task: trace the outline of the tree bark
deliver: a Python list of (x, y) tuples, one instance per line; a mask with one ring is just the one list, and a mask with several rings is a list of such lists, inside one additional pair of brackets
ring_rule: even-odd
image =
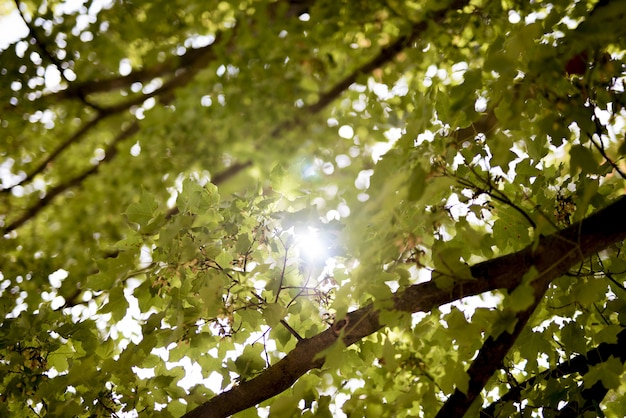
[[(459, 281), (449, 289), (440, 289), (433, 281), (411, 286), (397, 293), (393, 300), (393, 310), (406, 312), (426, 312), (441, 305), (469, 296), (497, 289), (512, 289), (519, 284), (530, 267), (534, 266), (539, 274), (532, 284), (538, 290), (590, 256), (626, 238), (626, 197), (622, 196), (607, 207), (559, 232), (540, 238), (538, 242), (519, 251), (477, 264), (470, 268), (475, 279)], [(271, 366), (258, 376), (218, 395), (184, 415), (184, 418), (202, 418), (225, 417), (253, 406), (277, 395), (290, 387), (295, 381), (309, 370), (321, 367), (325, 361), (316, 356), (337, 341), (343, 334), (343, 343), (348, 346), (384, 327), (379, 320), (379, 312), (371, 304), (348, 314), (333, 326), (317, 335), (299, 342), (295, 348), (277, 363)]]

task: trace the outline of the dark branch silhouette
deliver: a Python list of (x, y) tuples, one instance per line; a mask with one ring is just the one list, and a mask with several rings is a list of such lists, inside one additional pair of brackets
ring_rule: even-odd
[(602, 343), (595, 348), (583, 354), (580, 354), (570, 359), (559, 364), (553, 368), (545, 371), (530, 378), (513, 387), (499, 399), (483, 409), (480, 414), (481, 418), (488, 418), (496, 416), (496, 411), (498, 406), (510, 402), (521, 402), (523, 391), (529, 389), (538, 384), (549, 379), (556, 379), (576, 373), (582, 376), (589, 370), (589, 367), (602, 363), (612, 356), (620, 359), (622, 363), (626, 362), (626, 329), (617, 334), (617, 342), (613, 344), (609, 343)]
[[(14, 0), (17, 9), (19, 14), (29, 31), (29, 34), (44, 55), (57, 69), (64, 81), (69, 84), (72, 82), (67, 78), (63, 64), (51, 51), (47, 43), (43, 41), (43, 40), (29, 19), (27, 19), (21, 7), (22, 3), (18, 0)], [(78, 91), (75, 95), (82, 103), (96, 110), (100, 110), (98, 105), (90, 101), (82, 91)]]
[(514, 328), (513, 333), (504, 332), (496, 338), (488, 337), (479, 352), (467, 371), (469, 377), (468, 392), (464, 393), (456, 387), (454, 392), (446, 401), (442, 407), (437, 413), (436, 418), (456, 417), (461, 417), (465, 415), (489, 380), (496, 371), (502, 367), (504, 358), (519, 336), (524, 329), (534, 311), (540, 302), (547, 289), (546, 285), (536, 291), (534, 303), (527, 309), (521, 312), (516, 315), (517, 321)]
[[(471, 267), (471, 272), (475, 280), (460, 280), (450, 288), (442, 289), (433, 281), (411, 286), (397, 293), (393, 300), (393, 310), (405, 312), (427, 312), (438, 306), (466, 297), (497, 289), (511, 290), (521, 283), (525, 274), (533, 266), (539, 275), (531, 282), (537, 296), (543, 294), (542, 290), (553, 280), (568, 272), (570, 268), (609, 246), (626, 239), (626, 219), (623, 214), (626, 209), (626, 197), (623, 196), (607, 207), (561, 231), (541, 238), (536, 246), (532, 244), (520, 251), (480, 263)], [(334, 344), (341, 334), (343, 344), (348, 346), (384, 327), (379, 320), (379, 312), (371, 304), (348, 314), (340, 322), (344, 325), (339, 333), (332, 327), (311, 338), (300, 341), (290, 353), (256, 377), (220, 394), (184, 415), (184, 418), (202, 418), (225, 417), (248, 408), (273, 397), (287, 389), (299, 378), (311, 369), (323, 367), (324, 359), (318, 355)], [(495, 359), (498, 366), (501, 360)]]

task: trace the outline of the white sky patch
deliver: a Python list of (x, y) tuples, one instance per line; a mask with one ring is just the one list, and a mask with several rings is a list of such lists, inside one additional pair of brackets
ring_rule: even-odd
[(391, 94), (394, 96), (404, 96), (408, 93), (409, 89), (406, 77), (401, 77), (395, 84), (392, 88)]
[(370, 177), (372, 176), (374, 171), (371, 169), (367, 169), (369, 170), (362, 170), (359, 172), (355, 181), (355, 187), (360, 190), (365, 190), (369, 188), (370, 184)]
[(488, 102), (486, 98), (482, 97), (479, 97), (475, 102), (475, 111), (479, 113), (485, 112), (487, 110), (487, 106)]
[(62, 79), (61, 74), (55, 66), (51, 65), (46, 67), (44, 79), (45, 85), (48, 90), (54, 91), (58, 90)]
[(137, 142), (131, 147), (130, 152), (130, 154), (135, 157), (139, 156), (141, 152), (141, 147), (139, 142)]
[(207, 35), (205, 36), (197, 35), (185, 40), (185, 46), (190, 47), (196, 49), (204, 47), (214, 43), (216, 39), (214, 35)]
[(339, 128), (338, 133), (341, 138), (348, 139), (352, 139), (354, 135), (354, 131), (352, 127), (348, 125), (343, 125)]
[(326, 213), (325, 218), (328, 221), (336, 220), (340, 220), (341, 218), (341, 217), (340, 213), (336, 210), (332, 209), (334, 210), (330, 210)]
[(5, 188), (11, 187), (19, 182), (25, 178), (25, 172), (20, 172), (18, 176), (18, 174), (14, 174), (11, 169), (15, 162), (15, 160), (11, 158), (8, 158), (1, 163), (0, 164), (0, 181)]
[(389, 88), (386, 84), (378, 83), (371, 78), (368, 81), (368, 86), (369, 90), (373, 92), (379, 99), (384, 100), (390, 98), (394, 96), (394, 94), (390, 92)]
[(50, 274), (48, 277), (50, 284), (53, 288), (60, 288), (63, 280), (68, 277), (69, 273), (65, 270), (64, 269), (60, 269)]
[(452, 65), (452, 71), (451, 78), (453, 82), (457, 82), (459, 83), (463, 81), (464, 77), (463, 77), (465, 72), (466, 72), (469, 67), (467, 63), (465, 62), (460, 62)]
[(342, 202), (338, 204), (337, 209), (340, 215), (344, 218), (349, 216), (350, 214), (350, 209), (348, 205), (344, 202)]
[(517, 11), (513, 10), (509, 10), (508, 15), (508, 19), (510, 23), (515, 24), (519, 23), (521, 21), (521, 17)]
[(131, 61), (127, 58), (123, 58), (120, 62), (119, 64), (118, 71), (120, 75), (125, 76), (131, 73), (132, 69)]
[(372, 146), (371, 151), (371, 157), (374, 162), (377, 162), (392, 148), (393, 144), (392, 142), (377, 142)]
[(29, 32), (28, 28), (21, 18), (17, 10), (14, 10), (6, 16), (0, 18), (0, 26), (3, 30), (0, 30), (0, 49), (5, 50), (12, 43), (27, 36)]
[(425, 130), (425, 131), (419, 134), (416, 139), (415, 144), (416, 146), (420, 145), (423, 141), (431, 142), (433, 141), (435, 136), (433, 132), (429, 130)]
[(338, 168), (343, 168), (347, 167), (352, 164), (351, 163), (351, 159), (348, 155), (342, 154), (335, 156), (335, 161), (337, 165)]
[(360, 95), (359, 99), (353, 101), (352, 104), (352, 108), (357, 112), (361, 112), (365, 110), (367, 106), (366, 96), (364, 95)]

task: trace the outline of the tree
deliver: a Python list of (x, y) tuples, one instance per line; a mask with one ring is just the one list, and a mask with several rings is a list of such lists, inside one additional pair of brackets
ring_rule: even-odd
[[(26, 25), (23, 36), (1, 50), (1, 182), (0, 416), (264, 416), (515, 416), (571, 417), (625, 414), (626, 308), (626, 240), (624, 52), (626, 3), (615, 0), (532, 2), (470, 0), (341, 2), (316, 0), (80, 2), (19, 2), (5, 4), (1, 11)], [(190, 364), (200, 371), (189, 382)]]

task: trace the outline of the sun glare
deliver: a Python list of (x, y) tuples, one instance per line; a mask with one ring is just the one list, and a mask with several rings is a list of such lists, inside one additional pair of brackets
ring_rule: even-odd
[(301, 257), (308, 262), (320, 263), (324, 263), (329, 256), (328, 251), (329, 244), (326, 242), (318, 229), (310, 227), (306, 227), (295, 231), (294, 234), (296, 246)]

